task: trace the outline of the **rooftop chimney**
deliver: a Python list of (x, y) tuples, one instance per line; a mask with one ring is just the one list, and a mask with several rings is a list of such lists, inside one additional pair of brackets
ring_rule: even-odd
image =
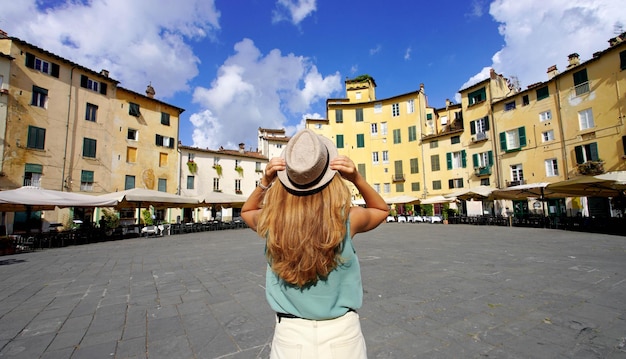
[(147, 97), (152, 98), (154, 98), (155, 92), (154, 88), (149, 83), (145, 92), (146, 92)]
[(580, 64), (580, 61), (579, 54), (575, 53), (573, 53), (568, 56), (569, 63), (567, 67), (568, 69), (572, 67), (576, 66)]
[(239, 151), (240, 153), (244, 153), (245, 151), (245, 144), (243, 143), (239, 143)]
[(100, 72), (101, 75), (105, 77), (109, 77), (109, 71), (105, 69), (102, 69)]
[(0, 30), (0, 38), (6, 38), (8, 37), (8, 33), (5, 31), (1, 29)]
[(555, 77), (559, 73), (556, 65), (553, 65), (547, 69), (548, 77), (548, 79), (551, 79)]

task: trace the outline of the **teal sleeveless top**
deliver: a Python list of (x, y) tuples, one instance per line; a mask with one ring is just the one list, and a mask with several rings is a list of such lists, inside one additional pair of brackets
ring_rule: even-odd
[(347, 313), (349, 309), (359, 309), (362, 304), (363, 294), (360, 267), (350, 234), (350, 223), (348, 218), (346, 235), (340, 247), (340, 261), (336, 268), (324, 279), (319, 279), (316, 283), (299, 287), (287, 283), (274, 273), (268, 263), (266, 274), (266, 297), (269, 304), (274, 311), (294, 315), (302, 318), (316, 320), (325, 320), (339, 317)]

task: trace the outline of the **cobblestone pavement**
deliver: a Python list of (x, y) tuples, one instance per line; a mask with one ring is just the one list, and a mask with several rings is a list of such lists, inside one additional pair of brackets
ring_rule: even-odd
[[(363, 307), (359, 311), (370, 358), (626, 358), (626, 237), (543, 229), (430, 224), (390, 223), (354, 238), (362, 266), (365, 296)], [(230, 358), (268, 358), (275, 317), (265, 300), (263, 242), (248, 228), (152, 238), (141, 238), (54, 249), (0, 257), (0, 358)]]

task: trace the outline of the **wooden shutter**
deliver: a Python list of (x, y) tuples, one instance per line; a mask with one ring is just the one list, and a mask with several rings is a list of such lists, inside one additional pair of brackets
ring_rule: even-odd
[(520, 147), (525, 147), (527, 144), (526, 136), (525, 131), (525, 127), (520, 127), (518, 130), (519, 139)]
[(34, 55), (30, 53), (26, 53), (25, 58), (25, 65), (29, 68), (34, 69), (35, 57)]
[(507, 151), (507, 147), (506, 132), (502, 132), (498, 135), (500, 136), (500, 140), (501, 150), (503, 151)]

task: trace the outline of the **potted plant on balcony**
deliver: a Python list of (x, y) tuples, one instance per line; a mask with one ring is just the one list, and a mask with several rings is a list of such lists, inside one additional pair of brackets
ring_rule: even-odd
[(243, 168), (241, 166), (237, 166), (236, 165), (235, 170), (239, 175), (241, 177), (243, 177)]
[(218, 164), (215, 164), (211, 167), (214, 169), (215, 169), (218, 176), (219, 177), (223, 176), (222, 175), (222, 166)]
[(192, 160), (189, 160), (187, 163), (188, 168), (190, 173), (194, 174), (195, 173), (196, 173), (198, 168), (196, 163)]
[(604, 169), (603, 167), (604, 161), (603, 161), (599, 159), (598, 160), (592, 161), (588, 161), (581, 163), (577, 165), (579, 173), (583, 175), (596, 175), (604, 173)]

